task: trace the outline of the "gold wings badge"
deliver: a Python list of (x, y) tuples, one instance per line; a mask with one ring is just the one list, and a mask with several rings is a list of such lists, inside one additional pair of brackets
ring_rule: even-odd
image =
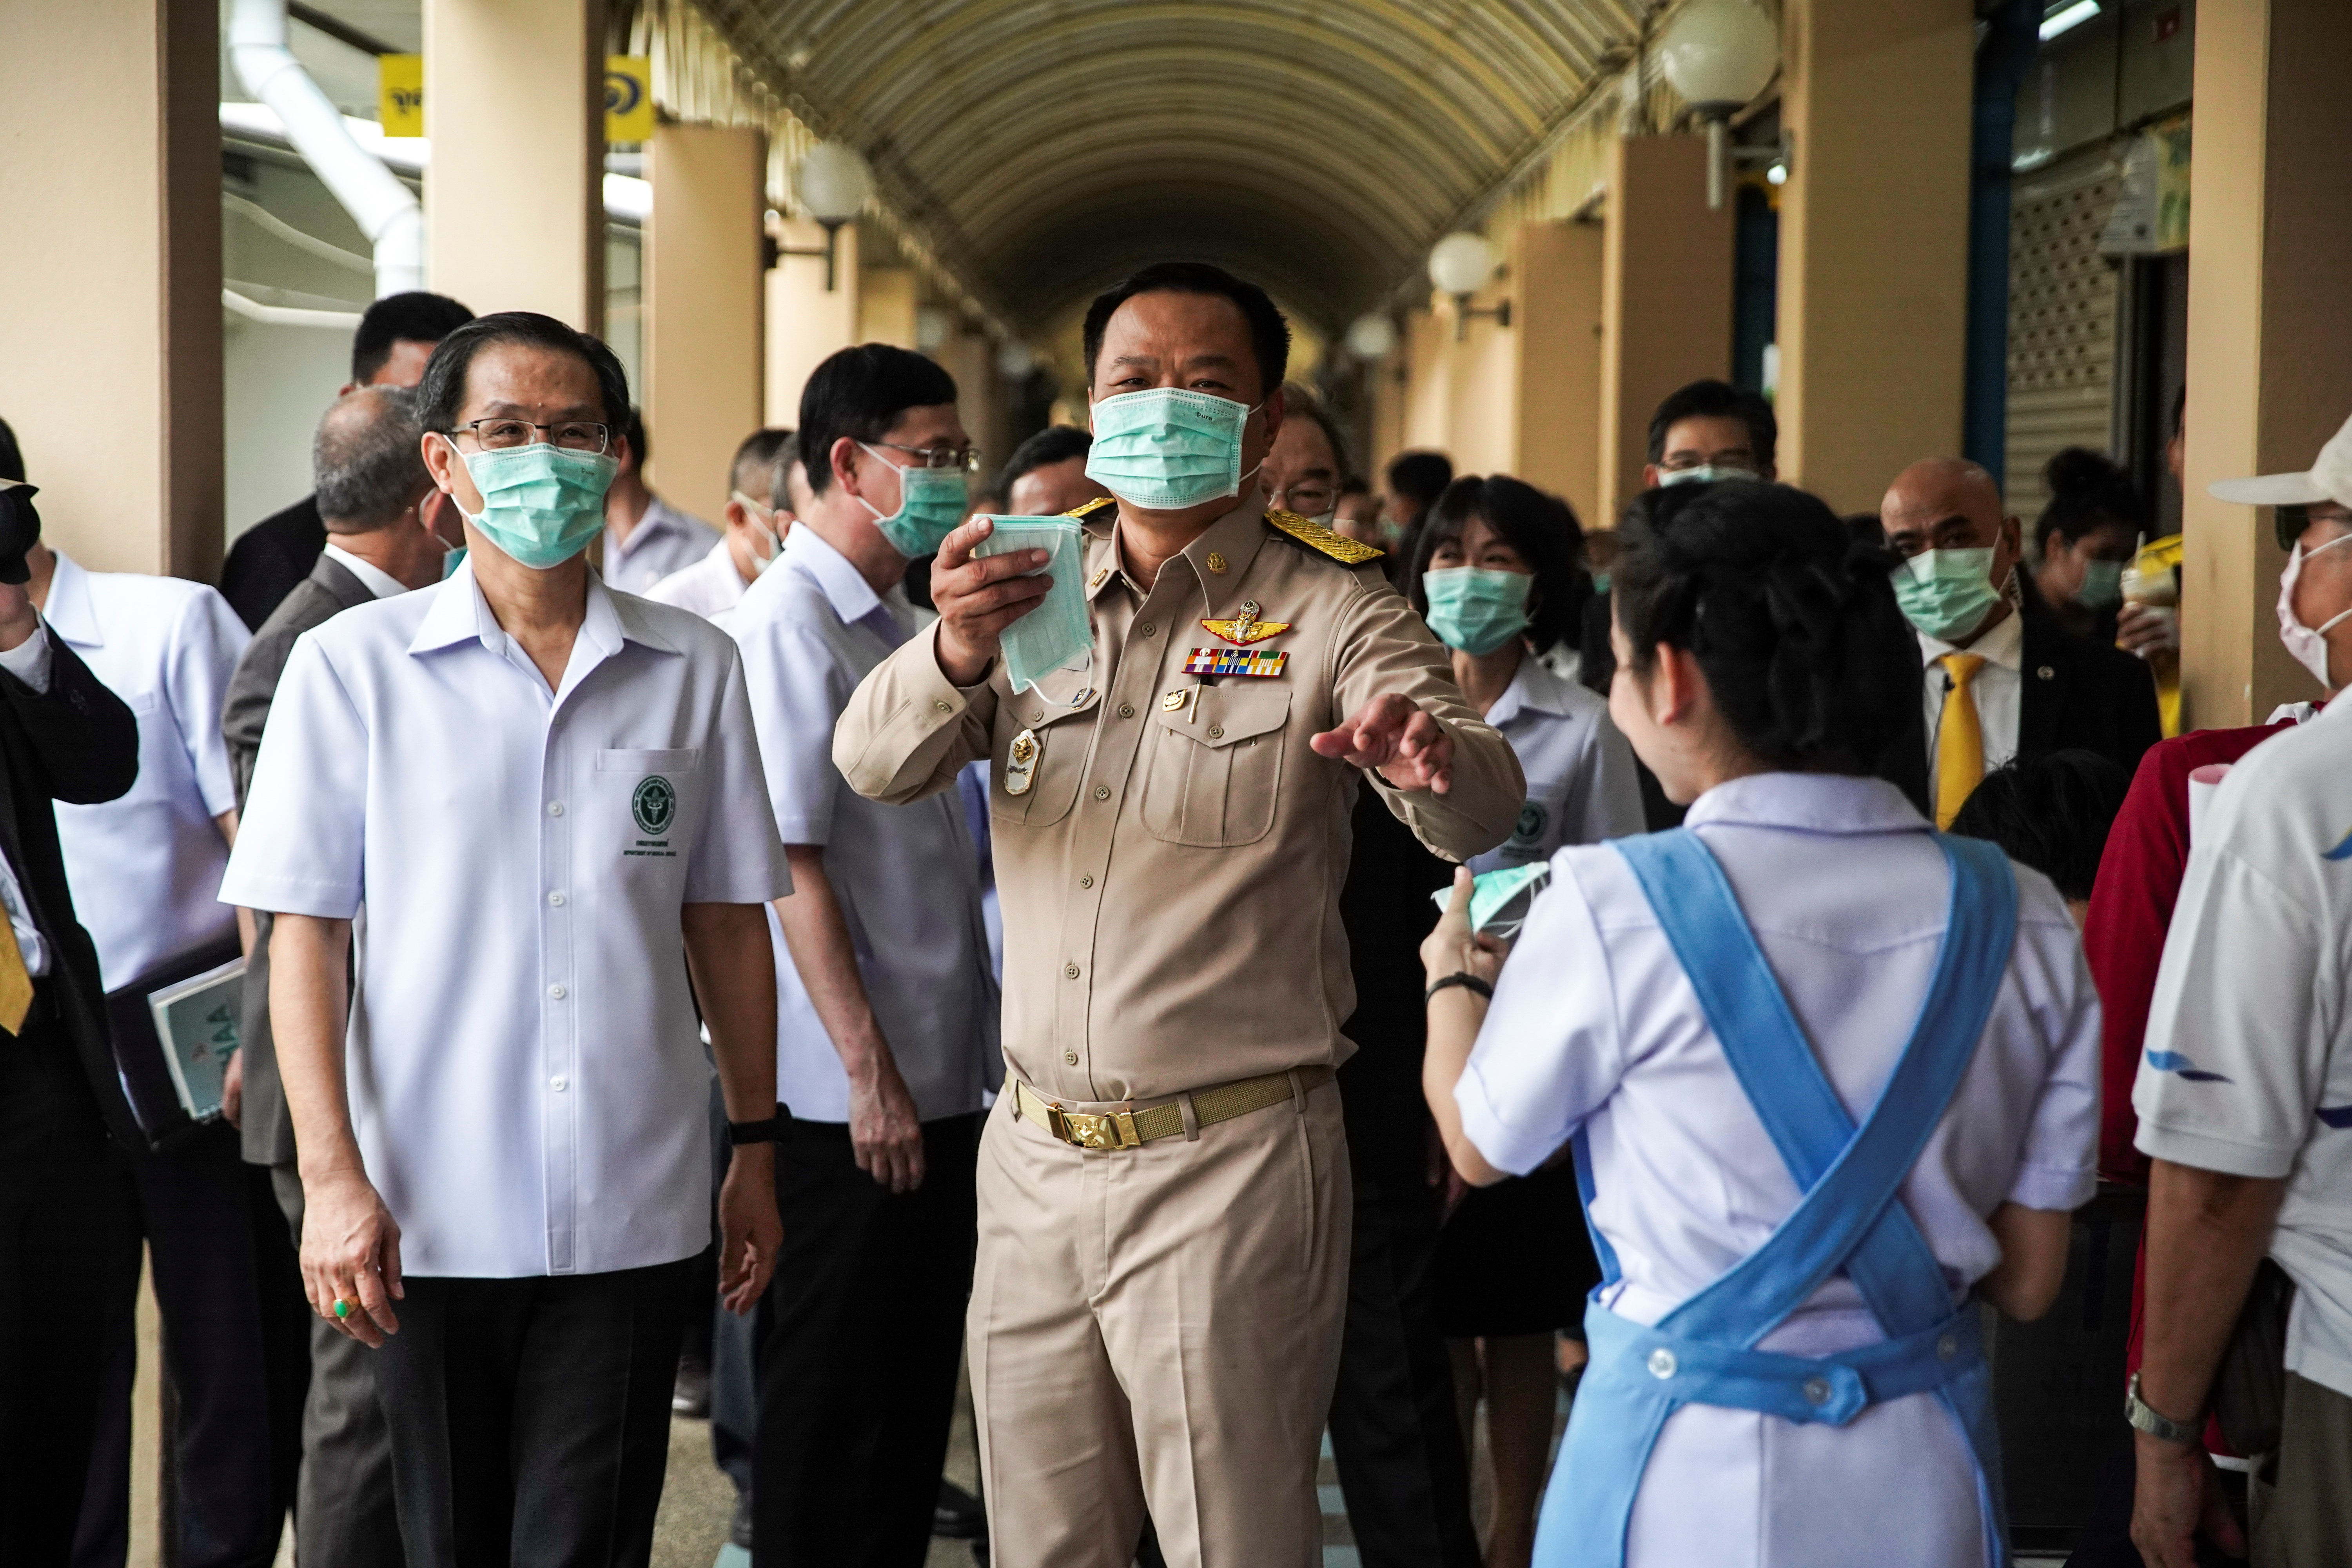
[(1203, 619), (1199, 624), (1213, 635), (1229, 643), (1245, 647), (1267, 640), (1290, 629), (1291, 624), (1260, 619), (1260, 605), (1254, 599), (1244, 603), (1234, 617), (1230, 619)]

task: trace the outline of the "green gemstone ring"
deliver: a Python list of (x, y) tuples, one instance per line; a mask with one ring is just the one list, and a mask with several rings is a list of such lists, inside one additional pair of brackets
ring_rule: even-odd
[(334, 1315), (340, 1320), (348, 1318), (352, 1310), (352, 1303), (345, 1300), (339, 1298), (333, 1303)]

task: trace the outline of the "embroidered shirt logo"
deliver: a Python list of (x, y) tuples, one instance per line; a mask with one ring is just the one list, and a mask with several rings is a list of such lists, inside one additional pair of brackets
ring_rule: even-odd
[(1524, 845), (1540, 841), (1548, 823), (1548, 814), (1541, 801), (1529, 799), (1525, 804), (1516, 824), (1512, 837), (1513, 843)]
[(632, 812), (639, 830), (650, 836), (665, 835), (674, 821), (677, 801), (674, 788), (667, 779), (659, 775), (649, 775), (639, 783), (631, 798)]
[(2149, 1050), (2144, 1054), (2147, 1065), (2159, 1071), (2174, 1073), (2188, 1081), (2230, 1083), (2235, 1081), (2225, 1075), (2197, 1068), (2189, 1058), (2180, 1053), (2169, 1051)]

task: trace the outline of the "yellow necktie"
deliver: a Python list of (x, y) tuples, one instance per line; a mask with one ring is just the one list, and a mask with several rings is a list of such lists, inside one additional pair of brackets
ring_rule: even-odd
[(1948, 829), (1961, 806), (1982, 778), (1984, 771), (1983, 736), (1979, 711), (1970, 689), (1973, 679), (1986, 662), (1983, 656), (1957, 652), (1940, 657), (1936, 662), (1944, 668), (1948, 680), (1938, 729), (1936, 764), (1936, 820), (1938, 829)]
[(20, 1033), (34, 997), (34, 984), (11, 921), (0, 910), (0, 1028), (14, 1036)]

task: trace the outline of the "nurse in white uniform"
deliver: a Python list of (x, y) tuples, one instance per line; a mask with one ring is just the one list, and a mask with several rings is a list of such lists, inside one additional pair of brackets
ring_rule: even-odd
[(2065, 907), (2046, 879), (1980, 843), (1938, 837), (1894, 787), (1866, 774), (1915, 699), (1884, 555), (1850, 550), (1838, 520), (1817, 500), (1789, 488), (1736, 481), (1676, 490), (1616, 570), (1612, 718), (1687, 817), (1683, 830), (1560, 851), (1508, 962), (1465, 929), (1462, 896), (1423, 950), (1432, 983), (1425, 1087), (1457, 1170), (1486, 1184), (1572, 1150), (1605, 1273), (1585, 1318), (1592, 1355), (1544, 1506), (1534, 1560), (1542, 1566), (1999, 1564), (2008, 1560), (1978, 1300), (2024, 1319), (2045, 1310), (2063, 1279), (2070, 1212), (2094, 1191), (2098, 1006)]

